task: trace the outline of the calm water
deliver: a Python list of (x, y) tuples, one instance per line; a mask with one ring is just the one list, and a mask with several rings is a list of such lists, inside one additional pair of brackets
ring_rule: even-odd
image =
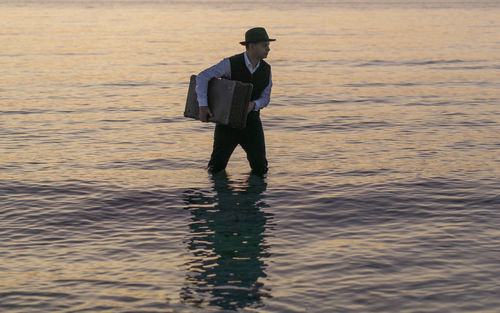
[[(447, 1), (394, 2), (228, 1), (30, 1), (0, 0), (0, 312), (203, 312), (207, 311), (276, 312), (500, 312), (500, 5), (498, 1), (451, 2)], [(252, 178), (242, 148), (235, 150), (225, 176), (210, 177), (204, 170), (212, 148), (213, 126), (182, 117), (189, 77), (224, 58), (242, 51), (239, 42), (247, 28), (263, 25), (274, 39), (268, 61), (272, 65), (274, 86), (270, 106), (262, 111), (270, 170), (266, 180)]]

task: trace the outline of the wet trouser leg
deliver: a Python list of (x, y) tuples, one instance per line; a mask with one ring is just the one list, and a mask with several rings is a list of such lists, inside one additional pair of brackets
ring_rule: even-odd
[(233, 128), (223, 125), (217, 124), (215, 128), (214, 134), (214, 138), (213, 149), (209, 163), (208, 168), (210, 172), (215, 173), (225, 169), (232, 153), (238, 144), (238, 140), (237, 135)]
[(259, 112), (252, 111), (249, 115), (247, 121), (247, 125), (244, 132), (242, 132), (239, 143), (245, 151), (247, 155), (247, 158), (252, 169), (252, 173), (260, 176), (264, 174), (268, 171), (268, 163), (266, 158), (265, 139)]
[(246, 128), (239, 130), (226, 126), (217, 124), (214, 133), (214, 141), (213, 150), (208, 167), (210, 172), (215, 173), (226, 168), (228, 162), (232, 153), (239, 143), (245, 151), (253, 173), (257, 175), (263, 175), (268, 171), (265, 147), (265, 140), (262, 125), (260, 118), (260, 112), (251, 111), (248, 116)]

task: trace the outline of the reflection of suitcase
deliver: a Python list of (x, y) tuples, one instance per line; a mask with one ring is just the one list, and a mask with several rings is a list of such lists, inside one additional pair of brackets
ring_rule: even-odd
[[(209, 82), (208, 87), (208, 105), (214, 116), (209, 121), (217, 123), (240, 129), (246, 127), (246, 123), (248, 107), (251, 97), (253, 86), (251, 83), (245, 83), (233, 80), (212, 78)], [(199, 120), (199, 106), (195, 89), (196, 85), (196, 75), (191, 75), (184, 116)]]

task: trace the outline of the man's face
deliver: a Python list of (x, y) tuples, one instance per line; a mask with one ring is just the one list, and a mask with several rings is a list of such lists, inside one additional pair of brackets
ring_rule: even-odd
[(266, 58), (270, 50), (269, 43), (268, 41), (264, 42), (251, 43), (249, 47), (253, 55), (254, 55), (262, 59)]

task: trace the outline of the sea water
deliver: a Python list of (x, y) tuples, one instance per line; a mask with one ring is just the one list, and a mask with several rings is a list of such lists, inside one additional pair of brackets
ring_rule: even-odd
[[(152, 1), (0, 0), (0, 312), (8, 312), (366, 312), (500, 312), (500, 3), (496, 1)], [(210, 176), (205, 169), (211, 152), (214, 126), (182, 117), (190, 76), (242, 50), (245, 30), (264, 25), (273, 41), (267, 61), (272, 67), (273, 85), (270, 105), (261, 112), (270, 171), (264, 180), (252, 176), (243, 149), (236, 148), (225, 174)]]

